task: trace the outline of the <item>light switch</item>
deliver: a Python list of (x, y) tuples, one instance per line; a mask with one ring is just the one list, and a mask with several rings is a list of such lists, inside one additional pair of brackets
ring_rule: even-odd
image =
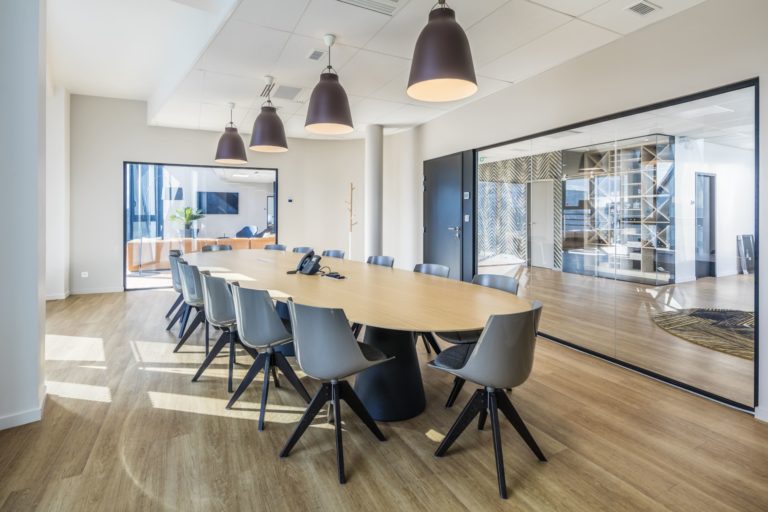
[(464, 217), (464, 222), (466, 223), (470, 222), (470, 216), (469, 214), (465, 214)]
[(466, 200), (470, 199), (470, 193), (468, 192), (463, 192), (463, 199)]

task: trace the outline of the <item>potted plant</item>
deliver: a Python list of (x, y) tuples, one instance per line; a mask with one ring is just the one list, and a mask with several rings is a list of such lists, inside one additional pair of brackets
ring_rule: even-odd
[(201, 210), (190, 207), (184, 207), (177, 210), (169, 216), (169, 220), (183, 224), (184, 228), (184, 238), (195, 238), (197, 234), (198, 229), (192, 227), (196, 220), (204, 218), (204, 215)]

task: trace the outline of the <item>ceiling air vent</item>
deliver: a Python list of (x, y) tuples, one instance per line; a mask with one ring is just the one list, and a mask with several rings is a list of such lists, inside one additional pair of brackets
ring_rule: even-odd
[(399, 4), (399, 0), (338, 0), (339, 2), (358, 7), (389, 16), (392, 16)]
[(295, 98), (298, 96), (302, 89), (298, 87), (287, 86), (283, 85), (280, 85), (273, 91), (272, 96), (274, 98), (295, 101)]
[(308, 56), (307, 58), (311, 60), (318, 61), (323, 58), (323, 56), (328, 52), (321, 50), (313, 50)]
[(268, 98), (273, 91), (275, 84), (273, 81), (269, 81), (265, 86), (262, 91), (261, 90), (260, 96), (264, 98)]
[(650, 2), (643, 0), (627, 7), (626, 9), (635, 13), (639, 15), (644, 16), (648, 15), (662, 8), (661, 7)]

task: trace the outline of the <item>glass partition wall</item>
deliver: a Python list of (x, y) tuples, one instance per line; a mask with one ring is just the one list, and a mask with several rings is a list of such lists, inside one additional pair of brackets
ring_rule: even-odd
[(542, 333), (732, 403), (751, 408), (754, 402), (756, 171), (755, 148), (755, 86), (745, 83), (720, 94), (700, 95), (694, 100), (479, 151), (477, 175), (477, 272), (514, 275), (520, 280), (520, 295), (544, 302)]
[(277, 193), (277, 171), (273, 169), (231, 168), (152, 164), (146, 163), (126, 163), (124, 171), (125, 187), (124, 237), (125, 271), (125, 289), (145, 289), (171, 286), (168, 255), (170, 250), (179, 250), (185, 253), (200, 251), (205, 245), (229, 245), (233, 250), (257, 248), (276, 241), (277, 231), (275, 200)]

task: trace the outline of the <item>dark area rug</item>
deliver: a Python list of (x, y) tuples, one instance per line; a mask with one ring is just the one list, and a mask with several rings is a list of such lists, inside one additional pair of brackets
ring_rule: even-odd
[(654, 322), (661, 328), (673, 335), (695, 344), (741, 358), (750, 360), (754, 359), (754, 312), (733, 310), (696, 308), (662, 313), (653, 317)]

